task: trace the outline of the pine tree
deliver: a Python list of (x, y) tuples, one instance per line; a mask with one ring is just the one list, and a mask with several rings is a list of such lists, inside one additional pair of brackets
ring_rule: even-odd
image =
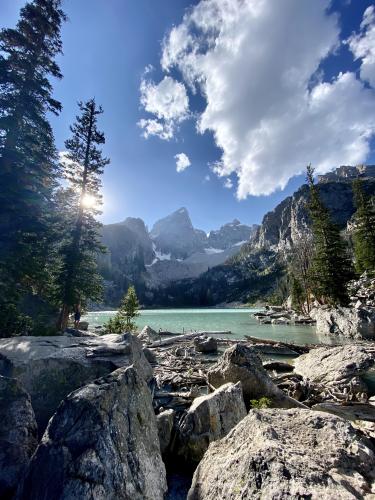
[(76, 117), (76, 121), (71, 128), (72, 137), (65, 142), (66, 152), (62, 162), (66, 178), (71, 187), (69, 204), (73, 207), (73, 222), (68, 220), (66, 225), (67, 229), (64, 243), (61, 250), (62, 258), (61, 268), (57, 279), (58, 289), (58, 299), (61, 309), (58, 327), (61, 331), (66, 328), (69, 315), (76, 305), (84, 307), (88, 299), (95, 301), (100, 299), (102, 290), (101, 279), (97, 270), (97, 254), (103, 250), (100, 240), (99, 232), (101, 225), (95, 218), (100, 212), (98, 209), (101, 199), (99, 192), (101, 185), (100, 177), (109, 160), (103, 157), (99, 146), (105, 143), (104, 134), (97, 129), (97, 117), (103, 112), (101, 107), (96, 105), (95, 100), (91, 99), (85, 103), (79, 102), (81, 115)]
[(15, 29), (3, 29), (0, 33), (0, 312), (3, 334), (21, 333), (27, 325), (18, 310), (19, 299), (26, 293), (36, 293), (48, 276), (46, 266), (50, 246), (53, 240), (51, 232), (51, 219), (57, 164), (52, 131), (46, 113), (59, 113), (62, 105), (52, 97), (52, 86), (48, 77), (61, 78), (60, 70), (54, 59), (61, 51), (60, 28), (66, 17), (61, 9), (61, 0), (34, 0), (21, 9), (20, 18)]
[(365, 192), (363, 186), (363, 181), (356, 179), (353, 183), (353, 190), (355, 205), (357, 210), (354, 216), (355, 224), (353, 235), (355, 262), (356, 271), (361, 274), (365, 271), (372, 273), (375, 272), (375, 206), (374, 202)]
[(309, 210), (312, 221), (313, 243), (314, 243), (313, 254), (310, 269), (310, 280), (312, 287), (312, 291), (316, 299), (321, 303), (333, 305), (345, 305), (348, 301), (348, 297), (346, 285), (353, 275), (352, 264), (347, 252), (346, 246), (340, 235), (339, 229), (332, 221), (328, 210), (321, 201), (318, 189), (314, 182), (313, 174), (314, 172), (310, 165), (307, 169), (307, 179), (310, 189), (310, 195)]
[(139, 303), (134, 286), (129, 286), (128, 290), (126, 294), (121, 301), (119, 309), (114, 318), (110, 319), (110, 320), (106, 326), (106, 331), (109, 333), (115, 333), (120, 334), (126, 332), (130, 332), (135, 331), (136, 325), (134, 319), (139, 316)]

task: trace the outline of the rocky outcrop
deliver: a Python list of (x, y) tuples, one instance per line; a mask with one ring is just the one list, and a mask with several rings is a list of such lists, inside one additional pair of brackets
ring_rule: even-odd
[(151, 396), (146, 384), (133, 367), (119, 369), (107, 376), (92, 383), (69, 395), (59, 407), (52, 419), (31, 461), (17, 496), (19, 500), (104, 498), (110, 500), (120, 499), (133, 500), (162, 500), (166, 491), (166, 482), (165, 469), (161, 457), (155, 416), (152, 405)]
[(79, 338), (62, 336), (50, 337), (20, 337), (5, 339), (0, 339), (0, 375), (11, 377), (18, 379), (29, 394), (39, 427), (39, 431), (43, 432), (49, 419), (53, 414), (61, 401), (71, 392), (97, 378), (107, 374), (120, 367), (134, 364), (141, 376), (147, 380), (152, 378), (152, 369), (142, 351), (142, 344), (133, 336), (129, 334), (122, 335), (106, 335), (98, 337), (87, 337)]
[(264, 368), (261, 360), (253, 348), (238, 344), (236, 344), (224, 352), (223, 356), (218, 360), (217, 364), (211, 367), (208, 371), (207, 375), (209, 383), (213, 386), (217, 388), (229, 382), (235, 383), (241, 381), (246, 406), (250, 407), (250, 400), (265, 397), (270, 398), (272, 406), (285, 408), (300, 407), (304, 406), (288, 396), (274, 384)]
[(151, 343), (157, 340), (160, 340), (160, 334), (159, 334), (149, 326), (147, 324), (137, 336), (138, 340), (145, 343)]
[(239, 381), (236, 385), (231, 383), (226, 384), (207, 396), (202, 396), (195, 399), (192, 405), (184, 416), (179, 426), (177, 441), (175, 449), (177, 454), (190, 464), (196, 464), (200, 461), (208, 447), (210, 442), (214, 441), (223, 437), (246, 416), (246, 410), (243, 398), (241, 384)]
[(6, 500), (12, 497), (27, 464), (37, 445), (37, 426), (29, 395), (25, 391), (17, 380), (0, 376), (0, 498)]
[(257, 225), (248, 226), (240, 223), (239, 219), (235, 219), (231, 222), (224, 225), (218, 230), (210, 231), (208, 235), (207, 246), (216, 249), (226, 249), (245, 242), (249, 241), (254, 234), (258, 227)]
[(238, 424), (229, 435), (217, 442), (211, 444), (195, 472), (191, 488), (188, 496), (188, 500), (247, 499), (297, 499), (308, 498), (314, 500), (323, 499), (338, 499), (371, 498), (371, 484), (374, 480), (375, 460), (374, 451), (369, 443), (361, 439), (349, 423), (336, 416), (314, 411), (293, 409), (285, 411), (269, 410), (252, 410), (247, 417)]
[(194, 345), (195, 349), (197, 352), (206, 353), (212, 353), (217, 352), (218, 348), (217, 340), (215, 338), (211, 337), (199, 336), (201, 337), (198, 337), (194, 338)]
[(344, 345), (336, 347), (322, 347), (313, 349), (308, 353), (301, 356), (295, 360), (295, 372), (301, 375), (314, 384), (318, 384), (324, 388), (344, 393), (350, 394), (355, 398), (364, 392), (368, 392), (365, 383), (360, 379), (375, 364), (375, 349), (359, 345)]
[(161, 453), (164, 454), (167, 450), (169, 446), (171, 439), (172, 431), (174, 422), (175, 412), (173, 409), (168, 409), (158, 414), (156, 418), (157, 422), (158, 433)]
[(315, 319), (317, 332), (322, 335), (333, 335), (342, 336), (354, 339), (362, 339), (375, 338), (375, 308), (358, 305), (358, 307), (338, 307), (334, 308), (324, 307), (315, 308), (310, 312), (311, 317)]
[[(288, 249), (309, 231), (310, 223), (308, 212), (309, 189), (307, 185), (303, 185), (291, 196), (282, 201), (274, 210), (266, 214), (252, 242), (253, 246), (259, 249), (266, 248), (281, 251)], [(339, 182), (340, 178), (333, 181), (319, 184), (319, 192), (322, 202), (329, 210), (333, 220), (341, 229), (345, 228), (355, 211), (352, 188), (351, 183), (343, 182)], [(364, 181), (364, 188), (369, 195), (375, 194), (375, 179), (368, 179)]]

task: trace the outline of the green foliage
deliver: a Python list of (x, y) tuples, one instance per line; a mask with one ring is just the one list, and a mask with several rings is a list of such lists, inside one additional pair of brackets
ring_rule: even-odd
[(265, 409), (270, 407), (272, 402), (269, 398), (265, 397), (261, 397), (260, 399), (256, 399), (250, 400), (251, 408), (256, 409)]
[(139, 303), (134, 286), (129, 286), (128, 290), (126, 294), (123, 298), (118, 311), (114, 318), (110, 319), (108, 323), (105, 326), (106, 332), (120, 334), (126, 332), (131, 332), (136, 330), (136, 325), (134, 319), (139, 316)]
[(310, 165), (307, 169), (307, 179), (310, 189), (310, 197), (309, 210), (312, 221), (313, 243), (313, 252), (311, 264), (309, 271), (312, 293), (319, 302), (332, 305), (345, 305), (348, 301), (348, 296), (346, 286), (348, 282), (353, 276), (352, 264), (347, 251), (346, 245), (340, 235), (339, 229), (332, 221), (329, 212), (322, 202), (320, 198), (318, 189), (314, 182), (313, 175), (313, 170)]
[(353, 234), (355, 265), (356, 271), (361, 275), (364, 271), (375, 272), (375, 204), (373, 199), (366, 195), (363, 185), (363, 181), (358, 179), (353, 182), (353, 189), (355, 205), (357, 210), (354, 216), (355, 226)]
[(88, 299), (95, 301), (100, 300), (102, 291), (101, 278), (97, 270), (97, 254), (105, 250), (100, 242), (100, 229), (101, 225), (95, 218), (100, 212), (97, 207), (101, 201), (99, 190), (101, 186), (100, 178), (104, 168), (109, 162), (108, 158), (103, 158), (100, 147), (105, 141), (104, 134), (97, 129), (97, 117), (103, 112), (101, 107), (96, 105), (95, 100), (91, 99), (85, 103), (79, 102), (81, 114), (76, 117), (76, 121), (71, 128), (72, 137), (65, 142), (67, 153), (62, 162), (65, 177), (69, 184), (69, 189), (60, 192), (60, 203), (67, 203), (67, 210), (61, 212), (62, 224), (65, 228), (63, 236), (64, 241), (61, 247), (61, 261), (57, 279), (56, 299), (60, 306), (61, 310), (58, 329), (63, 330), (67, 325), (69, 314), (77, 304), (85, 305)]
[(61, 78), (60, 70), (54, 59), (61, 51), (60, 29), (65, 17), (59, 0), (34, 0), (21, 9), (20, 18), (15, 29), (3, 29), (0, 33), (0, 232), (2, 236), (0, 244), (0, 318), (2, 334), (9, 335), (20, 333), (31, 326), (20, 308), (20, 301), (25, 294), (46, 293), (49, 289), (51, 250), (55, 237), (53, 226), (54, 209), (53, 196), (58, 168), (52, 131), (47, 118), (48, 113), (59, 114), (61, 104), (53, 98), (50, 77)]
[(303, 309), (303, 304), (305, 300), (306, 296), (304, 292), (304, 289), (300, 281), (296, 276), (292, 275), (291, 282), (291, 289), (292, 305), (293, 309), (297, 310), (298, 311), (302, 311)]

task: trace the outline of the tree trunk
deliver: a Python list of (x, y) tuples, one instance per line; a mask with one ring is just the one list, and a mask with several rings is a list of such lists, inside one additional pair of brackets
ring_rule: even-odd
[(57, 327), (59, 331), (63, 331), (67, 328), (69, 319), (69, 306), (66, 304), (64, 304), (61, 309), (58, 322)]

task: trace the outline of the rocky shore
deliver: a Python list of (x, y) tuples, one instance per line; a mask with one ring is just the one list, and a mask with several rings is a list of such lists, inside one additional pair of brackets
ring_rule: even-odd
[[(70, 331), (62, 337), (23, 337), (0, 340), (0, 432), (1, 440), (0, 497), (23, 499), (163, 499), (318, 498), (371, 498), (374, 493), (375, 446), (375, 423), (374, 390), (368, 381), (375, 362), (375, 346), (367, 341), (338, 346), (296, 346), (295, 365), (271, 358), (265, 353), (270, 345), (256, 339), (240, 341), (199, 335), (172, 337), (166, 344), (160, 343), (159, 334), (146, 326), (138, 338), (129, 334), (96, 336), (88, 332)], [(284, 352), (285, 345), (273, 342), (271, 353)]]

